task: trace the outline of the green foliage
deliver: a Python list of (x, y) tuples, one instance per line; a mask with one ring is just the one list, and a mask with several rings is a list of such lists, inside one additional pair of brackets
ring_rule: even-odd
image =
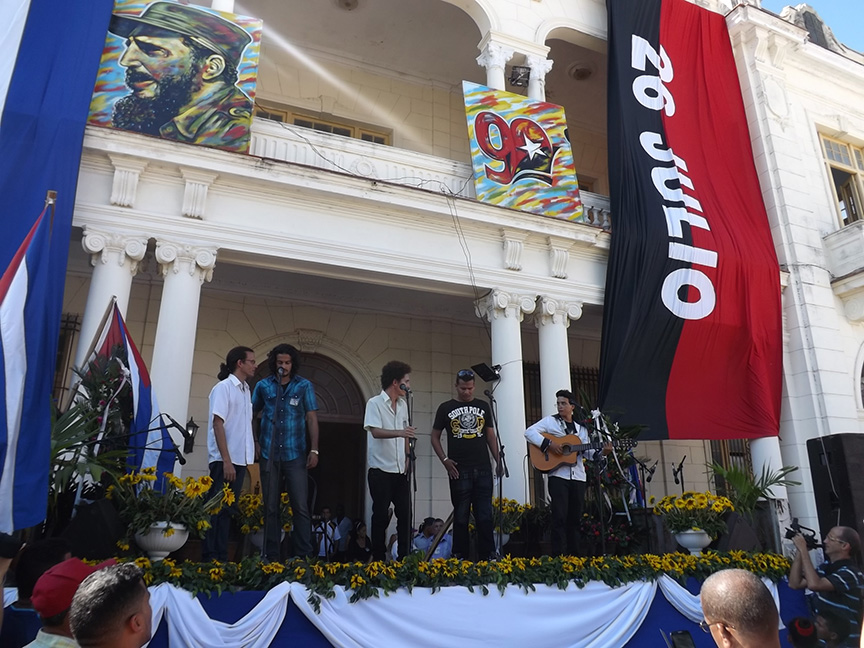
[(145, 581), (148, 585), (167, 582), (195, 593), (233, 591), (240, 589), (269, 590), (283, 582), (298, 582), (308, 587), (310, 603), (318, 610), (321, 598), (334, 598), (336, 586), (345, 588), (352, 602), (386, 595), (401, 588), (411, 591), (415, 587), (429, 588), (434, 592), (448, 586), (463, 586), (487, 596), (494, 587), (503, 593), (508, 585), (517, 585), (526, 592), (533, 591), (538, 583), (563, 589), (573, 582), (580, 588), (592, 581), (599, 581), (614, 586), (636, 581), (654, 580), (664, 573), (683, 583), (690, 576), (703, 579), (716, 571), (729, 568), (742, 568), (777, 582), (789, 572), (790, 561), (780, 554), (736, 552), (709, 552), (699, 556), (677, 553), (659, 556), (650, 554), (586, 558), (572, 556), (531, 558), (514, 558), (509, 556), (494, 562), (483, 561), (475, 562), (452, 559), (421, 560), (421, 554), (413, 554), (402, 561), (361, 563), (327, 563), (296, 558), (285, 563), (266, 563), (253, 556), (240, 563), (176, 563), (169, 559), (151, 564), (145, 557), (134, 561), (145, 570)]
[(714, 475), (721, 477), (725, 482), (728, 489), (728, 496), (737, 511), (751, 518), (756, 506), (757, 501), (761, 499), (769, 499), (771, 495), (771, 488), (775, 486), (784, 486), (800, 485), (800, 482), (789, 479), (788, 475), (798, 470), (797, 466), (785, 466), (775, 472), (769, 471), (768, 467), (764, 466), (758, 478), (753, 475), (748, 471), (735, 466), (726, 468), (719, 464), (715, 463), (709, 466)]

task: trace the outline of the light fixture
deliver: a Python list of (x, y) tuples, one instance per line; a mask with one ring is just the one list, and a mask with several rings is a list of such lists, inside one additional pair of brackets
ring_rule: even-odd
[(511, 69), (509, 80), (510, 85), (518, 87), (524, 87), (528, 86), (530, 76), (531, 68), (527, 66), (520, 66), (514, 65)]
[(184, 443), (184, 453), (188, 454), (193, 451), (195, 439), (200, 426), (194, 422), (194, 418), (190, 416), (190, 418), (186, 425), (186, 435)]
[(471, 366), (472, 369), (480, 378), (486, 382), (493, 382), (500, 379), (500, 375), (501, 365), (494, 365), (491, 367), (484, 363)]

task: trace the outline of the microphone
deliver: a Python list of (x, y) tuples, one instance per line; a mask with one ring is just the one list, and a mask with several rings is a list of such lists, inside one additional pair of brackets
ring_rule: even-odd
[(284, 368), (280, 366), (280, 367), (277, 368), (277, 372), (280, 377), (282, 377), (283, 376), (285, 372)]
[(404, 391), (406, 393), (412, 393), (412, 390), (405, 384), (403, 383), (399, 385), (400, 389)]
[(494, 397), (491, 391), (487, 389), (483, 392), (485, 396), (490, 399), (494, 399)]
[(648, 476), (646, 480), (646, 483), (650, 483), (652, 480), (657, 466), (659, 462), (659, 460), (657, 460), (648, 470)]
[(674, 482), (676, 485), (680, 483), (677, 470), (676, 471), (675, 467), (673, 463), (673, 474)]
[(188, 462), (180, 451), (178, 446), (172, 442), (172, 449), (176, 456), (177, 460), (180, 465), (184, 465)]

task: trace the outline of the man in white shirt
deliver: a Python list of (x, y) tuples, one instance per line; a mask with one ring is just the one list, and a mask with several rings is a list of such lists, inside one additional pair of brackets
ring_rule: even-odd
[(415, 438), (415, 428), (408, 422), (408, 408), (405, 396), (410, 388), (410, 366), (400, 361), (390, 361), (382, 368), (381, 383), (383, 392), (367, 401), (364, 426), (368, 433), (367, 449), (368, 481), (372, 502), (371, 539), (373, 560), (384, 561), (386, 556), (385, 534), (389, 521), (388, 510), (392, 501), (397, 521), (399, 559), (410, 553), (411, 546), (410, 491), (407, 471), (410, 439)]
[[(256, 373), (255, 353), (249, 347), (234, 347), (227, 355), (226, 362), (220, 365), (219, 382), (212, 390), (209, 397), (208, 434), (208, 455), (210, 475), (213, 480), (211, 494), (221, 490), (226, 482), (232, 490), (237, 497), (245, 479), (247, 465), (254, 463), (256, 454), (252, 428), (252, 414), (251, 393), (246, 381)], [(219, 513), (211, 517), (211, 527), (204, 539), (202, 555), (204, 561), (216, 560), (227, 561), (228, 536), (230, 525), (230, 511), (226, 506)]]

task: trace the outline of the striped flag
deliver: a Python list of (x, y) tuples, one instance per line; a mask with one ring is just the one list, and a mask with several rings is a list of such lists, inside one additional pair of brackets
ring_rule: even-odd
[(43, 209), (0, 279), (0, 355), (3, 402), (0, 438), (0, 531), (7, 533), (37, 523), (43, 519), (46, 508), (48, 479), (48, 458), (50, 450), (50, 397), (54, 362), (44, 363), (45, 355), (55, 353), (56, 339), (51, 337), (51, 327), (46, 325), (50, 305), (45, 288), (49, 278), (50, 224)]
[[(1, 0), (0, 5), (0, 152), (0, 217), (4, 226), (0, 243), (0, 271), (7, 280), (2, 295), (3, 320), (2, 377), (4, 383), (0, 419), (0, 533), (38, 525), (46, 517), (51, 423), (51, 396), (73, 212), (84, 130), (113, 1), (61, 2), (57, 0)], [(58, 192), (52, 225), (44, 215), (34, 226), (33, 217), (41, 211), (46, 191)]]
[(134, 342), (129, 334), (124, 320), (115, 302), (112, 307), (110, 316), (96, 342), (92, 359), (99, 356), (110, 357), (113, 349), (118, 345), (125, 349), (128, 363), (128, 378), (132, 389), (133, 411), (129, 440), (129, 468), (137, 470), (155, 466), (157, 470), (157, 490), (161, 484), (163, 472), (172, 472), (176, 455), (173, 441), (165, 424), (154, 394), (148, 370)]

